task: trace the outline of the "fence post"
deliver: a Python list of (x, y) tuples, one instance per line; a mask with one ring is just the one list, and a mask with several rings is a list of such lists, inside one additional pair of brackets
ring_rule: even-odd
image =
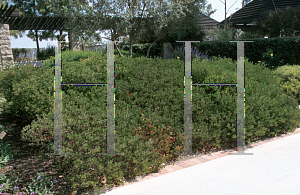
[(161, 55), (162, 60), (168, 52), (168, 51), (172, 51), (173, 49), (171, 43), (164, 43), (163, 47), (163, 51), (161, 53), (162, 57)]
[(114, 96), (114, 90), (115, 86), (114, 79), (114, 55), (113, 51), (114, 47), (114, 42), (110, 40), (107, 44), (107, 83), (105, 84), (82, 83), (78, 85), (78, 83), (74, 84), (70, 83), (66, 84), (61, 84), (62, 79), (61, 64), (61, 41), (58, 41), (58, 46), (55, 47), (55, 62), (54, 66), (55, 70), (54, 84), (55, 86), (54, 91), (55, 95), (54, 104), (55, 109), (54, 120), (54, 153), (46, 153), (46, 155), (73, 155), (70, 153), (62, 153), (62, 93), (61, 86), (65, 85), (66, 86), (72, 85), (75, 86), (82, 86), (80, 85), (89, 86), (94, 85), (99, 86), (97, 85), (107, 86), (107, 145), (107, 153), (100, 153), (100, 155), (124, 155), (124, 153), (115, 153), (114, 146), (115, 148), (114, 137), (114, 106), (115, 108), (114, 101), (115, 97)]

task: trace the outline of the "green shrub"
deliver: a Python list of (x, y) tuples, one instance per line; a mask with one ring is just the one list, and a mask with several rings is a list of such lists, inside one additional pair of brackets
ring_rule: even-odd
[[(44, 48), (37, 53), (37, 59), (40, 60), (46, 60), (51, 57), (55, 56), (55, 46), (50, 46), (52, 47), (49, 47), (45, 49)], [(65, 48), (61, 48), (61, 50), (62, 52), (67, 51), (69, 51), (68, 47), (63, 47)]]
[(298, 100), (298, 104), (300, 105), (300, 66), (298, 65), (286, 65), (276, 69), (274, 72), (275, 75), (279, 76), (280, 81), (281, 85), (283, 88), (285, 93), (291, 95)]
[(6, 99), (1, 97), (0, 95), (0, 107), (1, 109), (6, 102)]
[[(184, 86), (183, 79), (184, 61), (173, 59), (163, 60), (156, 58), (138, 57), (131, 59), (127, 55), (123, 57), (115, 56), (115, 153), (126, 154), (122, 156), (98, 155), (106, 152), (106, 86), (62, 86), (62, 121), (63, 153), (72, 153), (72, 157), (58, 157), (57, 161), (62, 170), (72, 170), (68, 178), (74, 189), (80, 189), (91, 186), (102, 188), (106, 181), (106, 185), (119, 184), (126, 179), (156, 171), (163, 167), (161, 163), (177, 158), (174, 153), (182, 153), (184, 144), (183, 132), (184, 128)], [(245, 144), (284, 132), (292, 131), (299, 122), (300, 111), (297, 107), (297, 100), (289, 96), (284, 96), (278, 77), (263, 65), (254, 65), (245, 60), (245, 96), (246, 116), (245, 123)], [(31, 123), (23, 129), (21, 135), (23, 140), (42, 142), (53, 142), (54, 129), (53, 68), (50, 57), (43, 68), (25, 67), (18, 70), (10, 70), (1, 76), (7, 78), (11, 84), (3, 94), (7, 94), (9, 104), (6, 108), (7, 111), (21, 112), (30, 119)], [(236, 86), (193, 86), (193, 150), (201, 151), (217, 147), (236, 147)], [(107, 57), (98, 53), (88, 52), (63, 52), (62, 68), (63, 83), (106, 83), (107, 71)], [(194, 58), (193, 63), (193, 83), (236, 83), (236, 63), (231, 60), (216, 58), (212, 61), (206, 59)], [(7, 76), (14, 73), (18, 76), (11, 78)]]
[[(283, 91), (280, 85), (278, 77), (272, 74), (272, 71), (266, 68), (265, 65), (252, 65), (247, 59), (245, 63), (245, 141), (250, 144), (254, 141), (276, 135), (283, 132), (292, 131), (299, 123), (299, 111), (297, 102), (293, 97), (283, 95)], [(193, 119), (198, 126), (193, 126), (193, 143), (199, 143), (199, 150), (208, 144), (217, 147), (224, 146), (225, 142), (227, 147), (236, 147), (236, 86), (206, 86), (198, 87), (193, 87), (193, 114)], [(206, 71), (206, 79), (197, 78), (193, 79), (193, 83), (236, 83), (236, 62), (234, 63), (230, 60), (221, 59), (217, 62), (212, 62), (206, 59), (199, 67), (196, 60), (193, 64), (193, 75), (200, 75), (201, 71)]]
[[(4, 71), (5, 72), (0, 72), (0, 88), (2, 95), (6, 100), (6, 102), (3, 106), (4, 114), (6, 116), (14, 117), (22, 119), (27, 119), (25, 108), (23, 105), (23, 97), (21, 96), (16, 96), (15, 91), (17, 91), (16, 86), (20, 84), (20, 82), (21, 84), (23, 79), (29, 79), (29, 81), (33, 74), (34, 75), (38, 75), (37, 67), (32, 67), (31, 65), (27, 64), (26, 65), (19, 67), (21, 68), (14, 67)], [(22, 88), (22, 86), (19, 87)]]

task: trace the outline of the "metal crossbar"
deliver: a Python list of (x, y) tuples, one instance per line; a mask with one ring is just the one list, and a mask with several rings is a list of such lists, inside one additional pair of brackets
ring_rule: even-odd
[(54, 128), (54, 153), (46, 153), (46, 155), (72, 155), (69, 153), (62, 153), (62, 102), (61, 104), (62, 95), (61, 86), (70, 86), (68, 85), (75, 86), (107, 86), (107, 147), (106, 149), (107, 153), (100, 153), (100, 155), (124, 155), (124, 153), (115, 154), (114, 131), (114, 82), (114, 42), (112, 41), (108, 43), (107, 62), (107, 84), (95, 84), (91, 83), (77, 84), (61, 84), (62, 79), (61, 64), (61, 41), (58, 41), (58, 46), (55, 47), (55, 62), (54, 66), (55, 70), (54, 86), (55, 100)]
[[(229, 41), (232, 42), (237, 42), (237, 84), (196, 84), (192, 84), (191, 57), (191, 42), (201, 42), (199, 41), (176, 41), (185, 43), (185, 75), (184, 79), (185, 87), (184, 92), (185, 96), (184, 125), (184, 154), (193, 155), (192, 150), (192, 85), (198, 85), (202, 86), (206, 85), (225, 86), (223, 85), (237, 86), (237, 149), (238, 153), (229, 153), (235, 155), (240, 154), (253, 155), (253, 153), (244, 153), (245, 141), (245, 134), (244, 130), (245, 126), (245, 108), (244, 99), (245, 95), (244, 80), (244, 42), (254, 42), (252, 41)], [(83, 86), (107, 86), (107, 150), (106, 148), (107, 153), (102, 153), (99, 155), (124, 155), (124, 153), (114, 154), (114, 143), (114, 91), (114, 54), (113, 49), (114, 45), (114, 41), (109, 41), (107, 47), (107, 84), (94, 84), (90, 83), (80, 84), (61, 84), (62, 77), (61, 70), (61, 42), (59, 41), (55, 49), (55, 76), (54, 81), (55, 103), (54, 126), (54, 153), (46, 153), (46, 155), (72, 155), (69, 153), (62, 153), (62, 109), (61, 100), (62, 96), (61, 85)], [(180, 155), (180, 153), (176, 153), (176, 155)]]
[(208, 85), (213, 85), (217, 86), (222, 85), (233, 85), (237, 86), (237, 144), (236, 151), (239, 153), (228, 153), (236, 156), (238, 154), (253, 155), (253, 153), (244, 153), (245, 141), (245, 134), (244, 130), (245, 126), (245, 118), (244, 113), (245, 115), (244, 99), (245, 95), (244, 80), (244, 42), (254, 42), (252, 41), (229, 41), (232, 42), (237, 42), (237, 84), (192, 84), (191, 56), (191, 42), (201, 42), (199, 41), (175, 41), (178, 42), (185, 42), (185, 75), (184, 79), (185, 87), (184, 93), (185, 93), (184, 128), (184, 153), (176, 153), (176, 155), (180, 155), (184, 154), (189, 155), (194, 155), (198, 153), (192, 153), (192, 85), (201, 85), (199, 86)]

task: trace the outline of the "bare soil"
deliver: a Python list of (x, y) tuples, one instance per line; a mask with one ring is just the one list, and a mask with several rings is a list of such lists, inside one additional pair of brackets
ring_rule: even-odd
[[(49, 156), (47, 159), (43, 160), (39, 159), (40, 151), (44, 151), (47, 150), (47, 146), (45, 145), (36, 146), (29, 143), (19, 142), (13, 140), (13, 138), (16, 140), (21, 140), (20, 134), (16, 134), (15, 136), (13, 132), (7, 132), (3, 139), (4, 142), (9, 142), (10, 146), (12, 152), (17, 152), (17, 154), (14, 154), (14, 160), (9, 162), (7, 169), (2, 169), (2, 173), (4, 172), (7, 177), (9, 173), (13, 173), (13, 179), (19, 178), (18, 186), (21, 191), (23, 195), (27, 194), (25, 188), (28, 184), (32, 182), (32, 178), (37, 178), (37, 172), (41, 172), (48, 175), (59, 182), (54, 183), (54, 191), (58, 191), (54, 194), (70, 194), (73, 192), (69, 184), (64, 180), (64, 176), (66, 173), (59, 171), (58, 166), (55, 162), (53, 156)], [(22, 121), (4, 117), (0, 110), (0, 123), (5, 127), (5, 131), (15, 126), (15, 132), (20, 132), (24, 126), (28, 125), (27, 121)], [(11, 165), (16, 168), (11, 169)]]

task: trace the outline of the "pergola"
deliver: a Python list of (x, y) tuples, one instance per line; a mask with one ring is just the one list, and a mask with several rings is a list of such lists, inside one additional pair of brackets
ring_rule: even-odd
[[(57, 17), (53, 16), (52, 17), (38, 16), (21, 16), (20, 12), (17, 8), (17, 5), (13, 5), (9, 6), (6, 2), (6, 4), (0, 6), (0, 28), (3, 32), (0, 35), (0, 44), (1, 60), (1, 64), (13, 63), (13, 57), (11, 47), (9, 30), (54, 30), (67, 31), (70, 39), (71, 36), (71, 41), (69, 45), (70, 50), (79, 50), (79, 45), (76, 39), (72, 37), (72, 29), (67, 29), (64, 25), (68, 22), (68, 18)], [(203, 20), (200, 24), (203, 30), (211, 30), (219, 25), (217, 21), (201, 13)], [(6, 69), (3, 66), (2, 69)], [(59, 38), (62, 40), (62, 37)]]
[[(14, 66), (13, 57), (11, 47), (9, 30), (54, 30), (67, 31), (71, 41), (69, 45), (70, 50), (79, 50), (79, 43), (77, 42), (78, 38), (72, 37), (72, 29), (65, 28), (65, 24), (68, 22), (68, 18), (57, 17), (31, 16), (27, 16), (25, 17), (20, 15), (20, 11), (18, 10), (16, 5), (12, 5), (10, 6), (6, 3), (0, 7), (0, 31), (1, 29), (0, 38), (1, 64), (10, 64), (10, 66)], [(3, 65), (1, 69), (6, 69)]]
[[(254, 23), (255, 19), (259, 19), (263, 18), (263, 15), (264, 11), (277, 11), (278, 8), (283, 9), (281, 8), (285, 8), (289, 6), (294, 8), (300, 6), (300, 1), (298, 0), (253, 0), (253, 1), (249, 3), (239, 10), (227, 18), (226, 19), (226, 23), (231, 27), (245, 31), (247, 29), (253, 28), (255, 29), (256, 28), (256, 24)], [(218, 24), (219, 27), (223, 27), (225, 22), (225, 20), (224, 20)]]

